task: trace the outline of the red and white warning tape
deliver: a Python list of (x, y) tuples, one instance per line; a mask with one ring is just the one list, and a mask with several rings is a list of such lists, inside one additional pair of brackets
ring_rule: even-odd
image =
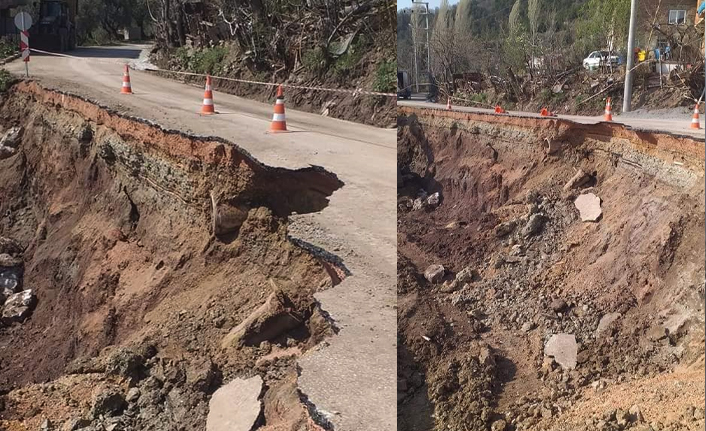
[[(305, 86), (290, 84), (282, 84), (267, 82), (234, 78), (211, 75), (211, 78), (216, 79), (242, 83), (275, 87), (282, 86), (283, 88), (298, 89), (314, 91), (323, 91), (336, 93), (351, 94), (355, 97), (359, 95), (390, 97), (396, 97), (396, 93), (388, 93), (371, 91), (359, 89), (352, 90), (342, 89), (336, 89), (317, 86)], [(39, 53), (80, 60), (115, 64), (115, 61), (101, 60), (93, 58), (71, 56), (71, 55), (50, 52), (31, 48), (31, 50)], [(208, 75), (199, 73), (168, 70), (158, 68), (150, 68), (145, 71), (161, 72), (181, 75), (205, 77)]]
[(29, 38), (29, 31), (20, 31), (20, 44), (21, 56), (23, 61), (28, 62), (30, 57)]

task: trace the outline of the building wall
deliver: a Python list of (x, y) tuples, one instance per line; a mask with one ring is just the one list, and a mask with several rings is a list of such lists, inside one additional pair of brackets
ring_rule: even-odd
[[(693, 26), (696, 19), (696, 14), (697, 6), (695, 0), (644, 0), (639, 2), (638, 11), (638, 28), (636, 45), (641, 48), (650, 50), (656, 48), (660, 42), (664, 43), (665, 39), (658, 31), (653, 31), (652, 25), (659, 26), (660, 29), (669, 34), (687, 26)], [(669, 23), (670, 10), (682, 10), (686, 11), (684, 24), (675, 25)]]

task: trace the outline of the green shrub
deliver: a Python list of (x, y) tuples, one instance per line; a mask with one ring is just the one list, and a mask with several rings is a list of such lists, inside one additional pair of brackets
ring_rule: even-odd
[(476, 93), (471, 96), (471, 101), (478, 103), (487, 103), (488, 99), (487, 94), (483, 92), (479, 93)]
[(337, 58), (333, 66), (333, 71), (336, 76), (341, 77), (346, 77), (358, 64), (362, 58), (365, 50), (366, 42), (365, 37), (359, 37), (352, 43), (344, 54)]
[(0, 58), (6, 58), (15, 54), (19, 54), (19, 46), (16, 44), (3, 39), (4, 40), (0, 40)]
[(373, 86), (374, 90), (380, 92), (391, 92), (396, 89), (397, 71), (397, 65), (396, 61), (382, 61), (378, 65)]
[(0, 69), (0, 92), (4, 93), (5, 92), (6, 92), (12, 83), (14, 79), (10, 73), (6, 70), (4, 69)]
[(197, 73), (210, 74), (217, 74), (224, 68), (224, 61), (228, 53), (228, 49), (223, 45), (214, 47), (191, 51), (185, 47), (178, 48), (174, 53), (174, 58), (176, 58), (178, 63), (181, 68)]
[(228, 51), (224, 46), (219, 46), (200, 50), (195, 52), (191, 59), (190, 65), (192, 70), (198, 73), (211, 74), (216, 74), (222, 69), (224, 61)]
[(317, 47), (307, 51), (303, 54), (302, 59), (302, 64), (306, 70), (310, 72), (315, 75), (322, 75), (326, 71), (327, 63), (327, 59), (323, 47)]

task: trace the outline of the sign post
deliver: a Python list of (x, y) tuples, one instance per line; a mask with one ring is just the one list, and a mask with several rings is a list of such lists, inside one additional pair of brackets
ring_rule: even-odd
[(15, 17), (14, 21), (16, 26), (20, 31), (20, 48), (22, 59), (25, 62), (26, 76), (29, 77), (29, 73), (28, 64), (30, 60), (29, 31), (32, 24), (32, 18), (27, 12), (19, 12)]

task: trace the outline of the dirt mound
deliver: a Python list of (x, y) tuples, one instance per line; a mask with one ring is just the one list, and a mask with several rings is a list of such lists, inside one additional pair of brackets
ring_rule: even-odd
[[(296, 387), (296, 357), (336, 330), (319, 310), (314, 293), (338, 283), (343, 273), (335, 264), (293, 243), (287, 236), (287, 215), (323, 210), (331, 194), (343, 185), (334, 175), (318, 167), (294, 171), (265, 167), (236, 145), (216, 138), (196, 138), (136, 119), (124, 117), (78, 97), (42, 89), (35, 83), (21, 82), (3, 98), (0, 108), (3, 128), (21, 127), (21, 140), (15, 154), (0, 161), (0, 234), (22, 245), (24, 269), (22, 284), (36, 294), (37, 304), (28, 320), (0, 327), (0, 390), (2, 394), (0, 429), (38, 429), (46, 418), (58, 429), (204, 429), (210, 395), (224, 382), (258, 373), (263, 379), (263, 408), (257, 423), (265, 429), (307, 429), (314, 426)], [(244, 342), (226, 342), (228, 334), (242, 322), (257, 320), (250, 316), (267, 302), (277, 304), (258, 316), (258, 324), (248, 326)]]
[[(398, 118), (398, 157), (403, 183), (398, 187), (400, 275), (398, 279), (399, 305), (398, 321), (408, 365), (400, 369), (407, 388), (400, 396), (399, 409), (414, 414), (422, 392), (426, 392), (426, 407), (433, 406), (436, 421), (423, 429), (495, 430), (514, 429), (622, 429), (660, 423), (659, 429), (697, 429), (705, 424), (698, 410), (690, 416), (681, 412), (704, 403), (703, 388), (682, 401), (672, 396), (669, 384), (692, 385), (705, 377), (693, 367), (703, 362), (704, 232), (703, 144), (687, 138), (641, 134), (614, 126), (583, 126), (559, 120), (510, 119), (506, 117), (404, 109)], [(602, 215), (594, 222), (582, 222), (575, 200), (590, 193), (597, 195)], [(446, 276), (435, 284), (420, 276), (429, 265), (443, 264)], [(670, 407), (660, 411), (643, 393), (651, 385), (655, 394), (662, 394)], [(601, 402), (608, 388), (623, 392), (612, 406)], [(438, 206), (428, 198), (437, 191), (440, 197)], [(547, 345), (553, 337), (558, 344), (553, 352)], [(425, 378), (416, 382), (413, 368)], [(628, 388), (641, 387), (633, 397)]]

